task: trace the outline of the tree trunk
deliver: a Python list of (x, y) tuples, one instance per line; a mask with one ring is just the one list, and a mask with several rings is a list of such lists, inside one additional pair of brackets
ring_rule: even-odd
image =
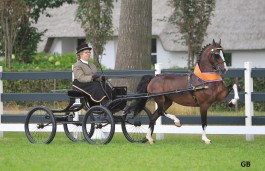
[[(116, 60), (115, 67), (116, 70), (137, 70), (150, 69), (151, 65), (151, 49), (152, 27), (152, 0), (122, 0), (121, 3), (120, 21), (118, 43)], [(115, 83), (122, 85), (126, 85), (130, 91), (134, 91), (139, 79), (132, 79), (128, 80), (120, 80)]]
[(191, 67), (191, 48), (188, 44), (188, 55), (187, 64), (189, 70)]

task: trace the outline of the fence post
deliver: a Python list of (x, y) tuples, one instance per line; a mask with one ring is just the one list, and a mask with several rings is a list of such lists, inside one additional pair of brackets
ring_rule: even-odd
[[(162, 66), (162, 64), (160, 63), (156, 63), (155, 66), (155, 75), (160, 74), (161, 74)], [(159, 140), (164, 139), (164, 134), (162, 133), (157, 133), (156, 135), (156, 139)], [(156, 124), (157, 125), (162, 125), (162, 117), (161, 116), (157, 119)], [(157, 104), (155, 104), (155, 109), (157, 109)]]
[[(245, 72), (244, 70), (245, 84), (245, 115), (246, 117), (245, 122), (245, 126), (252, 126), (253, 107), (253, 103), (251, 99), (251, 94), (253, 91), (253, 78), (251, 76), (252, 66), (252, 62), (245, 62), (244, 64)], [(246, 140), (249, 141), (253, 141), (254, 139), (254, 135), (250, 134), (246, 134)]]
[[(3, 69), (1, 65), (0, 68), (0, 125), (1, 123), (1, 118), (3, 114), (3, 103), (1, 99), (1, 96), (3, 92), (3, 86), (2, 75)], [(3, 131), (0, 131), (0, 138), (4, 137), (3, 136)]]

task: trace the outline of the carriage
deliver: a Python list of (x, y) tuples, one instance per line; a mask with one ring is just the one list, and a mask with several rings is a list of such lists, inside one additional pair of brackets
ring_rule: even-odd
[[(115, 123), (121, 123), (122, 131), (128, 141), (133, 142), (146, 142), (153, 143), (152, 136), (155, 122), (159, 116), (165, 116), (173, 120), (176, 126), (181, 126), (180, 120), (174, 115), (165, 112), (171, 106), (173, 102), (186, 106), (199, 107), (200, 111), (203, 133), (202, 131), (202, 140), (207, 144), (212, 142), (206, 137), (207, 117), (207, 109), (216, 101), (223, 101), (232, 90), (234, 90), (234, 97), (228, 104), (234, 105), (239, 98), (236, 84), (225, 86), (222, 80), (221, 74), (227, 71), (223, 50), (221, 46), (221, 40), (217, 44), (213, 39), (213, 43), (203, 47), (199, 55), (197, 64), (192, 73), (177, 75), (173, 74), (169, 74), (153, 76), (143, 76), (137, 88), (137, 94), (127, 95), (127, 87), (112, 87), (111, 101), (104, 106), (96, 104), (88, 107), (89, 100), (83, 93), (73, 90), (68, 91), (68, 95), (70, 99), (68, 106), (62, 110), (51, 110), (43, 106), (38, 106), (29, 111), (25, 124), (25, 129), (26, 135), (30, 142), (35, 143), (50, 143), (53, 139), (56, 133), (56, 124), (62, 124), (67, 137), (73, 141), (82, 141), (86, 140), (92, 144), (107, 144), (112, 140), (115, 130)], [(159, 107), (153, 114), (146, 108), (146, 101), (152, 97)], [(77, 114), (75, 114), (83, 108), (86, 108), (86, 113), (83, 118)], [(134, 100), (128, 107), (127, 102)], [(146, 131), (145, 124), (150, 125)], [(81, 103), (76, 103), (77, 98)]]
[[(72, 142), (78, 142), (87, 141), (92, 144), (106, 144), (110, 142), (114, 136), (116, 123), (120, 123), (124, 136), (128, 141), (133, 143), (138, 142), (143, 143), (147, 141), (145, 134), (147, 131), (145, 125), (149, 124), (152, 114), (148, 108), (144, 107), (145, 108), (136, 114), (134, 113), (130, 113), (125, 109), (127, 102), (136, 99), (142, 99), (154, 97), (168, 94), (172, 94), (189, 91), (196, 91), (192, 88), (181, 90), (176, 90), (159, 93), (150, 94), (144, 93), (127, 95), (127, 87), (113, 87), (111, 96), (112, 100), (104, 106), (99, 104), (89, 106), (90, 99), (83, 92), (76, 90), (68, 90), (69, 102), (66, 108), (59, 110), (51, 110), (44, 106), (36, 106), (29, 111), (25, 122), (25, 132), (28, 139), (31, 143), (41, 143), (50, 144), (56, 135), (57, 125), (62, 125), (66, 135)], [(79, 115), (81, 109), (86, 109), (85, 115)], [(204, 89), (200, 87), (195, 90)]]
[[(111, 100), (112, 101), (104, 106), (99, 104), (94, 104), (91, 107), (89, 103), (91, 100), (83, 92), (75, 90), (68, 90), (69, 104), (63, 110), (51, 110), (44, 106), (36, 106), (29, 111), (25, 122), (25, 132), (28, 139), (31, 143), (45, 143), (47, 144), (51, 142), (55, 136), (57, 128), (57, 125), (62, 125), (66, 135), (72, 142), (81, 142), (86, 140), (92, 144), (106, 144), (110, 142), (113, 137), (115, 130), (115, 126), (116, 122), (121, 124), (122, 131), (127, 140), (131, 142), (144, 142), (146, 141), (144, 133), (146, 132), (144, 126), (150, 122), (151, 112), (146, 108), (136, 115), (128, 113), (124, 113), (127, 101), (138, 97), (140, 96), (127, 95), (127, 87), (112, 87)], [(86, 114), (80, 114), (82, 109), (86, 110)]]

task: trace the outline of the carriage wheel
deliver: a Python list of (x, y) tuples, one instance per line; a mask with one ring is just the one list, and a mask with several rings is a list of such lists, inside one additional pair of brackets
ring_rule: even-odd
[[(111, 112), (106, 108), (102, 106), (94, 106), (89, 109), (86, 114), (83, 120), (83, 126), (82, 124), (83, 132), (84, 136), (87, 141), (92, 144), (106, 144), (110, 142), (113, 137), (115, 129), (115, 123)], [(90, 131), (92, 130), (93, 132)]]
[[(73, 113), (71, 116), (70, 113), (66, 113), (66, 114), (68, 117), (66, 122), (64, 123), (63, 124), (64, 131), (66, 135), (71, 141), (76, 142), (81, 142), (85, 141), (84, 134), (83, 136), (82, 129), (82, 121), (83, 115), (79, 115), (78, 118), (74, 112)], [(72, 110), (79, 107), (79, 105), (72, 105), (70, 109)]]
[(56, 132), (56, 125), (55, 118), (52, 112), (47, 108), (43, 106), (38, 106), (29, 111), (29, 112), (26, 118), (25, 125), (25, 132), (28, 139), (31, 143), (35, 143), (44, 144), (42, 143), (48, 144), (52, 141), (55, 136)]
[(125, 117), (122, 123), (121, 124), (122, 130), (124, 135), (127, 140), (133, 143), (137, 142), (139, 143), (143, 143), (147, 141), (147, 140), (145, 137), (147, 132), (148, 126), (150, 122), (151, 116), (152, 114), (149, 109), (145, 108), (140, 112), (140, 113), (135, 116), (133, 113), (129, 113), (124, 116)]

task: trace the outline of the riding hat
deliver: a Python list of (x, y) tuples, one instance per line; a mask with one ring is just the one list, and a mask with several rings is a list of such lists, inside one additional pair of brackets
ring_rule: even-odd
[(87, 45), (89, 44), (82, 44), (76, 48), (76, 54), (77, 54), (85, 50), (91, 50), (92, 48)]

